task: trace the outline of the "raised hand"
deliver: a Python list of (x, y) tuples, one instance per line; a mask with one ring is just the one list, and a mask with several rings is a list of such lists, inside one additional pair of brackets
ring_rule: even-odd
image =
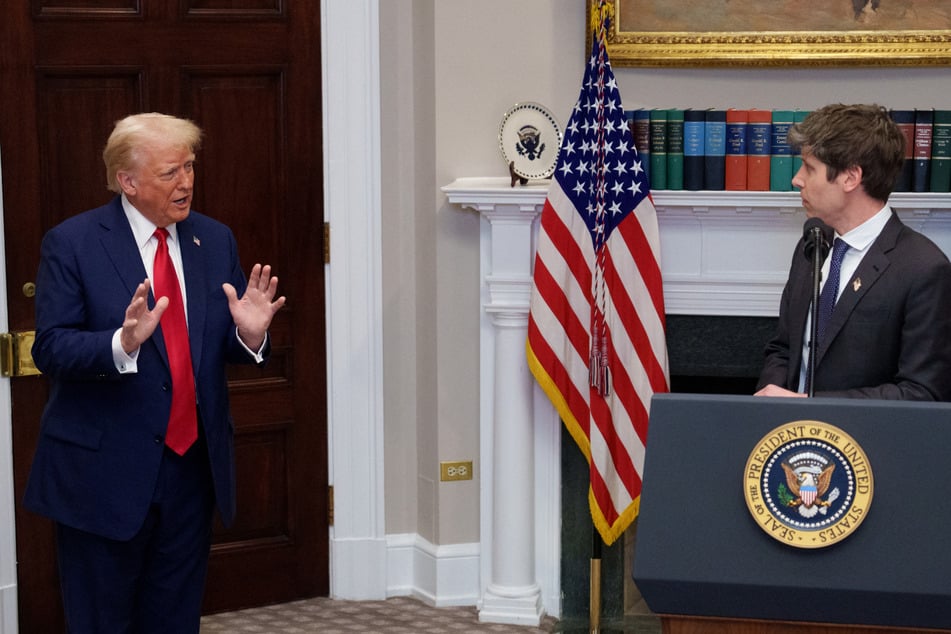
[(269, 327), (273, 317), (287, 301), (283, 295), (274, 300), (277, 290), (278, 278), (271, 275), (271, 266), (255, 264), (251, 270), (246, 291), (242, 297), (238, 299), (236, 290), (230, 283), (224, 283), (222, 287), (228, 299), (230, 312), (241, 339), (251, 350), (257, 350), (264, 342)]
[(158, 300), (152, 310), (148, 310), (148, 298), (150, 287), (150, 281), (147, 277), (143, 282), (138, 285), (126, 310), (120, 337), (120, 343), (123, 349), (129, 355), (136, 350), (152, 335), (168, 305), (169, 301), (167, 297), (163, 297)]

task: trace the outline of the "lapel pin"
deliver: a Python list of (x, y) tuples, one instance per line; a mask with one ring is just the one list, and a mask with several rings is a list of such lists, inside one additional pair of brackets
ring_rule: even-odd
[(855, 278), (852, 284), (853, 290), (854, 292), (858, 292), (862, 285), (861, 279), (857, 277), (858, 278)]
[(197, 236), (193, 236), (193, 241), (196, 246), (200, 246), (200, 240)]

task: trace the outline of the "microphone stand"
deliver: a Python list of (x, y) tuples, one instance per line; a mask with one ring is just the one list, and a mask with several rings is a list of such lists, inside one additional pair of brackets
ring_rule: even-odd
[(819, 226), (812, 226), (809, 230), (808, 240), (812, 241), (811, 255), (813, 274), (813, 300), (811, 306), (811, 327), (809, 339), (809, 351), (806, 381), (808, 398), (814, 397), (814, 380), (816, 361), (818, 325), (818, 308), (820, 293), (821, 271), (822, 262), (825, 257), (822, 232)]

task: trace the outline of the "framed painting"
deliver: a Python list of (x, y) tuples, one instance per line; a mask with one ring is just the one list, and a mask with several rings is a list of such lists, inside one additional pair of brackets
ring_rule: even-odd
[[(864, 65), (892, 66), (951, 65), (951, 0), (699, 0), (607, 0), (607, 11), (612, 15), (607, 34), (608, 53), (614, 66), (841, 66)], [(598, 0), (587, 0), (587, 40), (590, 49), (593, 25), (597, 24)]]

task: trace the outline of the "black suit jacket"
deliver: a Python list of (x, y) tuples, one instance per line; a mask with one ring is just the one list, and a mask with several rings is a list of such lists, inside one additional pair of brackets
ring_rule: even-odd
[[(932, 241), (906, 226), (894, 213), (871, 246), (837, 302), (824, 339), (817, 350), (814, 389), (815, 396), (838, 396), (866, 398), (951, 401), (951, 262)], [(796, 391), (799, 383), (804, 331), (812, 299), (812, 263), (803, 256), (803, 244), (800, 240), (793, 255), (789, 278), (782, 296), (777, 334), (767, 345), (765, 364), (759, 379), (758, 389), (768, 384), (774, 384)]]

